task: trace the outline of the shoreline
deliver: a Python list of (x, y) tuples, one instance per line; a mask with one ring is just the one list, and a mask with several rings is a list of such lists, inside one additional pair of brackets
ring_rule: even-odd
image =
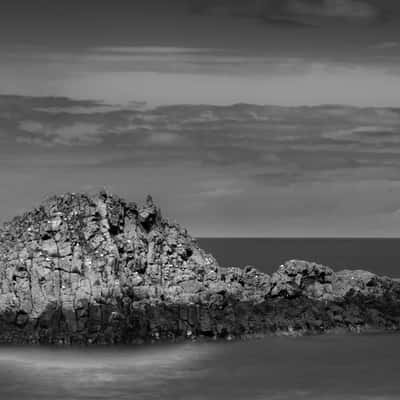
[(24, 347), (63, 348), (67, 349), (72, 348), (110, 348), (127, 347), (142, 348), (155, 346), (189, 344), (218, 343), (236, 343), (263, 340), (269, 338), (285, 338), (292, 339), (308, 337), (328, 337), (353, 336), (351, 337), (365, 336), (400, 335), (400, 326), (393, 326), (392, 328), (380, 329), (366, 325), (348, 328), (339, 327), (320, 332), (303, 330), (282, 330), (274, 332), (265, 332), (241, 335), (229, 335), (226, 337), (207, 337), (203, 335), (187, 337), (179, 337), (172, 339), (153, 339), (143, 340), (139, 339), (128, 342), (111, 343), (109, 342), (66, 342), (52, 342), (52, 343), (36, 341), (29, 342), (27, 341), (0, 341), (0, 348), (10, 346)]

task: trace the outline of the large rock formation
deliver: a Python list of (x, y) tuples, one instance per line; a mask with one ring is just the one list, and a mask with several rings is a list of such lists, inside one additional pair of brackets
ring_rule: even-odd
[(251, 267), (245, 269), (220, 267), (214, 258), (203, 251), (183, 228), (164, 219), (150, 197), (143, 208), (106, 193), (93, 196), (78, 194), (68, 194), (51, 198), (38, 208), (5, 224), (0, 233), (0, 342), (28, 343), (135, 343), (154, 340), (205, 337), (241, 337), (262, 333), (287, 332), (291, 333), (322, 332), (338, 328), (358, 331), (366, 328), (385, 329), (400, 329), (400, 282), (362, 271), (344, 271), (337, 273), (327, 267), (303, 261), (291, 261), (282, 266), (271, 276), (262, 273)]

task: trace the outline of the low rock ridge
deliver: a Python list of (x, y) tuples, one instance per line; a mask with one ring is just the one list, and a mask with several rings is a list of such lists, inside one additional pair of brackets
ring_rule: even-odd
[(238, 338), (261, 334), (278, 333), (294, 334), (321, 333), (338, 329), (358, 332), (366, 329), (383, 330), (400, 330), (400, 281), (359, 270), (334, 272), (331, 268), (311, 262), (292, 260), (279, 267), (271, 277), (252, 267), (240, 268), (222, 268), (211, 255), (203, 251), (185, 229), (164, 219), (150, 196), (143, 207), (103, 192), (95, 195), (67, 194), (50, 198), (39, 207), (5, 224), (0, 232), (0, 343), (140, 343), (149, 341), (206, 338)]

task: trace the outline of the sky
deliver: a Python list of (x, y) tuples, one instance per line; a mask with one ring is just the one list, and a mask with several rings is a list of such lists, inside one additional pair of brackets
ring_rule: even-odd
[(142, 201), (150, 192), (169, 218), (178, 221), (196, 236), (266, 236), (270, 237), (317, 236), (398, 236), (400, 232), (400, 93), (400, 3), (396, 0), (173, 0), (122, 1), (1, 0), (0, 9), (0, 220), (4, 221), (38, 204), (53, 193), (92, 191), (105, 188), (131, 200)]

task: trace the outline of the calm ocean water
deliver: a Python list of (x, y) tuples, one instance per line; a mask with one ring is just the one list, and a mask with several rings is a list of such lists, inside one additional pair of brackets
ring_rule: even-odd
[(94, 347), (84, 349), (9, 347), (0, 348), (0, 399), (59, 400), (107, 399), (140, 400), (331, 400), (395, 400), (400, 398), (400, 335), (361, 336), (329, 336), (294, 338), (272, 337), (248, 342), (204, 343), (147, 347), (143, 348), (121, 347), (112, 348)]
[[(104, 399), (129, 400), (357, 400), (400, 400), (400, 335), (383, 335), (331, 335), (299, 338), (273, 337), (243, 342), (217, 342), (137, 347), (93, 347), (85, 348), (6, 346), (0, 347), (0, 399), (21, 400), (100, 400)], [(286, 259), (299, 258), (313, 260), (336, 267), (362, 267), (379, 273), (399, 276), (399, 240), (374, 240), (254, 239), (201, 239), (200, 244), (216, 255), (222, 265), (255, 265), (269, 273)]]
[(279, 265), (290, 259), (299, 259), (317, 262), (338, 269), (365, 269), (378, 274), (400, 278), (400, 239), (296, 239), (238, 238), (230, 239), (203, 238), (198, 241), (202, 247), (213, 254), (222, 266), (240, 266), (253, 265), (265, 272), (270, 273), (276, 270)]

